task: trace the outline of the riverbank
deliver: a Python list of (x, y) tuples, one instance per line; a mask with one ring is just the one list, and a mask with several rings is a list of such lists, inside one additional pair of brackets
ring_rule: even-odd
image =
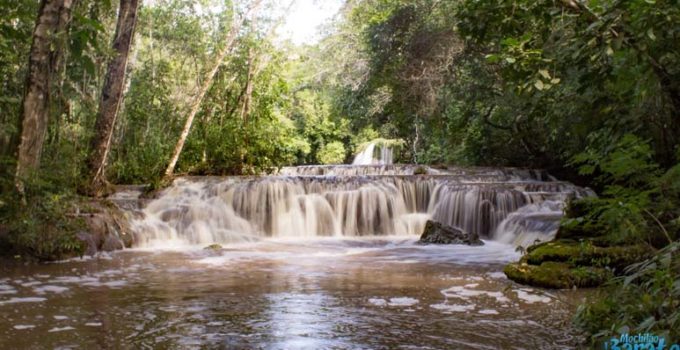
[(52, 261), (85, 256), (93, 256), (99, 252), (108, 252), (133, 247), (134, 235), (129, 225), (134, 212), (123, 209), (108, 199), (99, 199), (69, 195), (53, 195), (51, 196), (31, 197), (24, 203), (14, 203), (4, 207), (0, 229), (0, 254), (6, 258), (29, 262)]

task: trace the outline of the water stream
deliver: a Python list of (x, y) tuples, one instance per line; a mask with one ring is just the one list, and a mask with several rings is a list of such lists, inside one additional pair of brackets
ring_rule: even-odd
[[(502, 272), (503, 264), (520, 258), (515, 246), (553, 238), (567, 198), (591, 195), (590, 191), (554, 179), (542, 172), (519, 169), (472, 168), (436, 169), (405, 165), (371, 165), (363, 166), (312, 166), (282, 169), (276, 176), (181, 178), (141, 208), (134, 223), (137, 247), (120, 252), (44, 265), (3, 264), (0, 271), (0, 348), (213, 348), (246, 349), (575, 349), (578, 340), (569, 326), (571, 315), (588, 291), (546, 291), (517, 285), (506, 279)], [(480, 234), (485, 242), (483, 246), (428, 246), (415, 243), (428, 218)], [(204, 249), (205, 245), (219, 243), (224, 249)]]

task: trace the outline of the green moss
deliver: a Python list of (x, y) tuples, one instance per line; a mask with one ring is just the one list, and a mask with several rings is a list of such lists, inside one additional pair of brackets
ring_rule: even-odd
[(216, 251), (221, 250), (224, 248), (219, 244), (215, 243), (203, 248), (206, 250), (212, 250)]
[(618, 272), (622, 272), (625, 267), (648, 258), (652, 254), (652, 250), (646, 245), (633, 245), (623, 246), (601, 247), (596, 246), (587, 241), (582, 242), (566, 241), (563, 240), (544, 243), (529, 248), (526, 258), (526, 263), (534, 265), (539, 265), (547, 261), (562, 262), (568, 263), (573, 266), (582, 266), (609, 267)]
[(594, 267), (572, 267), (566, 263), (548, 261), (538, 265), (532, 265), (520, 262), (506, 265), (504, 272), (508, 278), (516, 282), (529, 285), (546, 288), (563, 289), (576, 287), (580, 288), (595, 287), (604, 283), (612, 277), (612, 273), (608, 270), (604, 268)]
[(414, 175), (427, 175), (428, 173), (427, 167), (423, 166), (419, 166), (415, 168), (413, 172)]

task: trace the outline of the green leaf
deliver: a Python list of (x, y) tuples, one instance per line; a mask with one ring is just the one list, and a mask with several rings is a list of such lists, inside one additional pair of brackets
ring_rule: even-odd
[(500, 56), (496, 54), (489, 54), (485, 56), (485, 57), (488, 63), (496, 63), (500, 61)]
[(534, 87), (536, 87), (536, 89), (540, 90), (544, 90), (545, 87), (543, 82), (541, 80), (537, 80), (534, 84)]
[(649, 29), (648, 29), (647, 33), (646, 33), (649, 38), (654, 41), (655, 39), (656, 41), (656, 37), (654, 33), (652, 28), (651, 28)]
[(502, 45), (509, 46), (515, 46), (519, 45), (519, 41), (517, 39), (513, 38), (505, 38), (501, 43)]
[(550, 80), (551, 78), (550, 74), (549, 74), (548, 70), (542, 69), (544, 70), (539, 70), (539, 74), (542, 76), (546, 79)]

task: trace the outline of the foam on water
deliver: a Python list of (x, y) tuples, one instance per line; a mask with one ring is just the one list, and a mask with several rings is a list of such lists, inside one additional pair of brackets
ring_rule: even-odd
[(442, 303), (438, 304), (433, 304), (429, 306), (432, 308), (438, 310), (449, 313), (456, 312), (468, 312), (474, 310), (477, 306), (474, 304), (455, 304)]
[(75, 328), (70, 326), (67, 326), (63, 327), (55, 327), (48, 330), (49, 333), (67, 331), (74, 330)]
[(0, 300), (0, 305), (12, 304), (23, 303), (38, 303), (47, 300), (46, 298), (40, 297), (13, 297), (7, 300)]
[(62, 293), (69, 290), (69, 288), (60, 286), (50, 285), (44, 285), (44, 286), (33, 288), (34, 292), (38, 294), (44, 294), (48, 292), (53, 293)]
[(534, 293), (532, 289), (518, 289), (514, 291), (517, 295), (518, 298), (529, 304), (538, 303), (549, 303), (553, 300), (547, 296)]
[(493, 309), (483, 309), (478, 311), (479, 314), (490, 315), (497, 315), (500, 313), (497, 310)]
[(388, 305), (391, 306), (411, 306), (415, 305), (419, 303), (419, 300), (414, 298), (406, 297), (398, 297), (394, 298), (390, 298)]
[(13, 328), (17, 330), (22, 330), (31, 329), (35, 328), (35, 325), (14, 325)]

